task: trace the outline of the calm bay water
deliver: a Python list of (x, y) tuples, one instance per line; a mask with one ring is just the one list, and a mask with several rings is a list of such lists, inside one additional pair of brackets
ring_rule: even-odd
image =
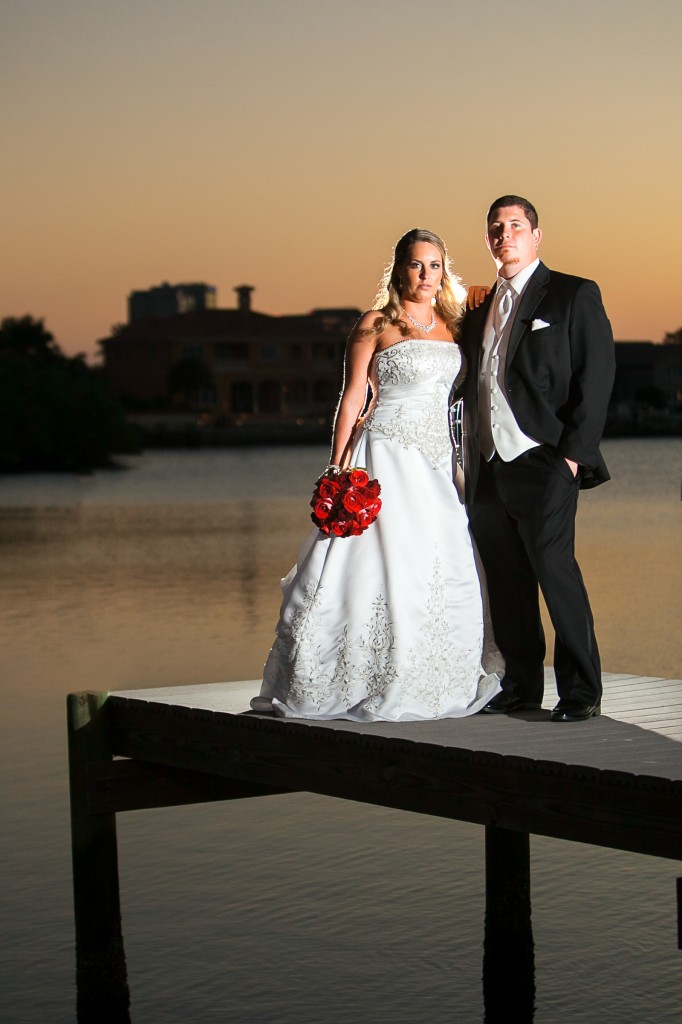
[[(84, 478), (44, 475), (0, 479), (0, 615), (2, 726), (0, 849), (2, 853), (3, 1019), (13, 1024), (73, 1021), (75, 1008), (64, 697), (70, 691), (257, 678), (269, 647), (279, 602), (278, 579), (287, 571), (306, 532), (310, 486), (327, 459), (324, 448), (148, 453), (126, 462), (129, 468)], [(482, 828), (301, 794), (118, 816), (123, 917), (134, 1024), (231, 1021), (300, 1024), (362, 1022), (482, 1022), (483, 834)], [(678, 1020), (682, 955), (676, 948), (674, 885), (677, 863), (539, 838), (532, 839), (537, 1024), (557, 1021), (646, 1024)], [(579, 556), (594, 607), (605, 670), (680, 678), (680, 445), (672, 439), (609, 441), (603, 447), (614, 481), (580, 497)]]

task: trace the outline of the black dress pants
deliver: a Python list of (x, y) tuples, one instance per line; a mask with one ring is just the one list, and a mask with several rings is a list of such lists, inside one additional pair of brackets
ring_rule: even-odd
[(554, 665), (559, 699), (592, 705), (600, 702), (602, 690), (600, 660), (588, 597), (574, 552), (575, 520), (579, 483), (558, 451), (543, 444), (506, 463), (496, 455), (488, 462), (481, 458), (475, 498), (468, 509), (470, 524), (486, 571), (494, 635), (507, 664), (502, 688), (528, 702), (541, 702), (543, 694), (545, 643), (540, 613), (538, 585), (542, 591), (555, 632)]

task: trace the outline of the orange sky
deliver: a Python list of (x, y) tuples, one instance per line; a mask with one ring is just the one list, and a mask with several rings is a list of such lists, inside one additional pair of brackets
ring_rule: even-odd
[(499, 0), (347, 0), (334, 6), (323, 0), (116, 0), (4, 0), (0, 38), (3, 168), (0, 314), (41, 316), (67, 352), (95, 352), (95, 341), (126, 317), (127, 293), (162, 282), (206, 281), (217, 286), (220, 306), (234, 305), (233, 285), (255, 284), (254, 308), (271, 313), (304, 312), (319, 305), (368, 307), (394, 240), (412, 225), (427, 226), (445, 236), (456, 268), (467, 282), (492, 280), (494, 269), (483, 242), (485, 208), (496, 195), (510, 190), (534, 201), (545, 233), (540, 253), (549, 265), (598, 280), (618, 339), (656, 339), (681, 326), (676, 197), (682, 162), (680, 42), (682, 25), (679, 0), (521, 1), (513, 8)]

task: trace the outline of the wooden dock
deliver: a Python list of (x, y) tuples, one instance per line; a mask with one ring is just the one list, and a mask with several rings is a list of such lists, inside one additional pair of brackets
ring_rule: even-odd
[[(395, 724), (367, 724), (294, 720), (249, 711), (249, 701), (260, 685), (254, 681), (103, 693), (82, 693), (69, 696), (69, 732), (74, 880), (78, 958), (79, 1021), (102, 1020), (102, 992), (107, 989), (106, 1004), (111, 1020), (126, 1021), (127, 992), (118, 892), (115, 814), (121, 811), (301, 790), (485, 825), (487, 874), (486, 941), (489, 950), (516, 946), (532, 964), (528, 847), (529, 833), (682, 860), (682, 681), (605, 673), (602, 717), (582, 723), (550, 723), (549, 710), (556, 701), (553, 674), (547, 669), (546, 703), (542, 710), (507, 716), (476, 715), (469, 718)], [(501, 978), (488, 975), (488, 994), (493, 1001)], [(682, 921), (680, 886), (678, 879), (678, 922)], [(510, 1013), (507, 985), (502, 1013)]]

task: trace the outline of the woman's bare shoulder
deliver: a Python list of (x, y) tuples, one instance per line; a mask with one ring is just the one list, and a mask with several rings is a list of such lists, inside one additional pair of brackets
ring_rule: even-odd
[(381, 312), (376, 310), (370, 310), (363, 313), (355, 325), (349, 337), (348, 341), (349, 345), (366, 344), (374, 348), (382, 334), (382, 326), (383, 316)]
[(384, 318), (382, 312), (378, 310), (369, 310), (364, 312), (356, 324), (353, 332), (368, 331), (375, 331), (381, 327)]

